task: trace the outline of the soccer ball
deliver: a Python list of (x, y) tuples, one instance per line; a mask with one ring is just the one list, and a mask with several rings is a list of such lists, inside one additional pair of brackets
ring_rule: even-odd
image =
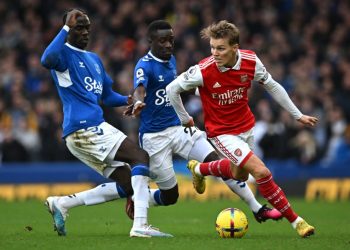
[(246, 215), (240, 210), (236, 208), (226, 208), (219, 213), (216, 220), (216, 230), (221, 238), (242, 238), (246, 233), (248, 229), (248, 221)]

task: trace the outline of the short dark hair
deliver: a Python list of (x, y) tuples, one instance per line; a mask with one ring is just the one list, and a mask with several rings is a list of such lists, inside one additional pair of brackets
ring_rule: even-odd
[(168, 22), (164, 20), (156, 20), (152, 22), (151, 22), (148, 27), (147, 33), (147, 37), (150, 39), (152, 39), (153, 34), (158, 30), (161, 30), (172, 29), (172, 27), (169, 22)]
[(87, 14), (86, 11), (80, 8), (72, 8), (68, 9), (64, 14), (63, 17), (63, 26), (66, 22), (66, 19), (69, 12), (76, 9), (77, 10), (78, 10), (84, 13), (85, 14)]

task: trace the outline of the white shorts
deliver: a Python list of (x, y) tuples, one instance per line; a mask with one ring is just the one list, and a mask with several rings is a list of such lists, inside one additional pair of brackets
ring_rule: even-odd
[(177, 184), (175, 173), (173, 166), (173, 154), (176, 154), (187, 160), (194, 159), (203, 162), (207, 155), (214, 151), (214, 149), (207, 140), (204, 132), (195, 127), (187, 128), (180, 126), (168, 127), (163, 131), (155, 133), (145, 133), (140, 139), (140, 143), (143, 149), (147, 151), (150, 157), (150, 178), (157, 183), (158, 187), (161, 189), (167, 190), (172, 188)]
[(73, 133), (66, 137), (66, 144), (69, 150), (73, 155), (105, 177), (109, 177), (116, 167), (127, 165), (127, 163), (113, 160), (118, 149), (127, 136), (124, 133), (107, 123), (104, 122), (99, 125), (85, 129), (81, 129)]
[(232, 135), (226, 134), (215, 137), (209, 139), (220, 155), (231, 160), (235, 165), (240, 166), (244, 165), (245, 163), (250, 157), (253, 153), (252, 151), (254, 143), (254, 138), (253, 129), (251, 129), (246, 132), (242, 133), (238, 135)]

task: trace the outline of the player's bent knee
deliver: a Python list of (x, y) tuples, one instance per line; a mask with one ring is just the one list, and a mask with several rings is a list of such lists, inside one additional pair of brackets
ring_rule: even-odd
[(214, 151), (212, 152), (205, 158), (203, 162), (208, 162), (215, 161), (220, 159), (218, 154)]
[(271, 173), (269, 169), (264, 165), (262, 165), (254, 169), (254, 172), (252, 174), (255, 179), (259, 179), (264, 178), (270, 175), (271, 175)]
[(178, 192), (177, 194), (173, 194), (165, 197), (163, 198), (163, 202), (164, 206), (168, 206), (171, 205), (176, 204), (179, 196)]
[(243, 174), (245, 175), (241, 174), (243, 175), (237, 175), (237, 177), (235, 177), (235, 179), (240, 181), (243, 182), (247, 181), (249, 177), (249, 175)]
[(249, 173), (245, 170), (240, 167), (234, 166), (232, 163), (231, 165), (231, 171), (234, 179), (237, 180), (244, 182), (245, 181), (249, 178)]
[(161, 198), (164, 206), (172, 205), (176, 203), (179, 197), (178, 186), (176, 185), (175, 187), (169, 190), (161, 190)]

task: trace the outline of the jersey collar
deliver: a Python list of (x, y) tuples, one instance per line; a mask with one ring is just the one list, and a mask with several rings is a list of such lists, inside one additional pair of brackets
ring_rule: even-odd
[(80, 52), (84, 52), (84, 53), (88, 51), (84, 50), (83, 50), (73, 46), (70, 44), (66, 42), (65, 45), (72, 49)]
[(151, 51), (149, 51), (148, 54), (157, 61), (159, 62), (166, 63), (170, 61), (168, 60), (164, 60), (160, 59), (153, 55)]
[(241, 54), (239, 48), (237, 51), (237, 59), (236, 63), (232, 68), (228, 68), (223, 66), (219, 67), (218, 68), (220, 72), (225, 72), (231, 69), (234, 70), (240, 70), (241, 64), (241, 58), (242, 60)]

